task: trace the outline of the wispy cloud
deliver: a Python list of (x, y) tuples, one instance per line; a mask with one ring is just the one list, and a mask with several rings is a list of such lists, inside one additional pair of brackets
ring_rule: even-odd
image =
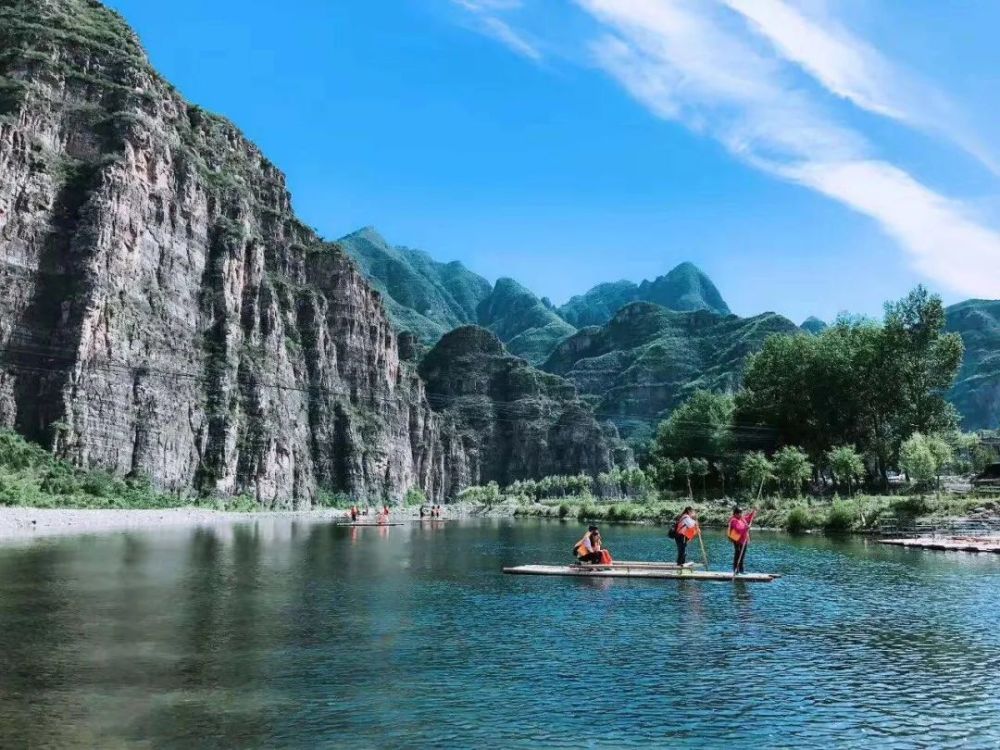
[(504, 13), (521, 8), (523, 4), (522, 0), (452, 0), (454, 4), (462, 8), (471, 15), (476, 29), (502, 43), (517, 54), (535, 62), (541, 62), (544, 56), (535, 44), (500, 16)]
[[(1000, 297), (1000, 252), (1000, 232), (978, 221), (966, 206), (934, 191), (898, 166), (879, 158), (874, 147), (863, 134), (840, 119), (826, 91), (867, 111), (949, 138), (989, 163), (985, 150), (939, 114), (954, 112), (944, 100), (831, 18), (821, 26), (782, 0), (572, 0), (599, 25), (598, 36), (588, 44), (592, 59), (651, 112), (720, 141), (739, 159), (774, 176), (808, 187), (873, 219), (903, 249), (920, 272), (955, 291), (976, 296)], [(482, 13), (502, 13), (517, 0), (455, 0), (463, 4), (492, 5)], [(821, 88), (801, 77), (803, 69)]]
[(846, 29), (833, 16), (811, 17), (785, 0), (722, 0), (728, 7), (746, 19), (754, 31), (770, 42), (781, 56), (800, 67), (833, 94), (848, 100), (863, 109), (945, 137), (976, 158), (996, 174), (1000, 174), (1000, 164), (979, 139), (960, 120), (960, 111), (947, 96), (887, 58), (871, 45)]

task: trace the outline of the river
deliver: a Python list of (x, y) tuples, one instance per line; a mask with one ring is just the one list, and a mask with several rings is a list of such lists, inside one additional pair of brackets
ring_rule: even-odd
[[(784, 573), (783, 579), (767, 584), (519, 577), (500, 574), (503, 564), (565, 561), (581, 527), (574, 523), (500, 520), (352, 529), (285, 519), (266, 519), (227, 527), (42, 540), (0, 547), (0, 747), (306, 748), (431, 747), (481, 748), (764, 747), (999, 747), (1000, 734), (1000, 557), (887, 548), (863, 539), (835, 540), (758, 532), (748, 558), (748, 569)], [(606, 542), (619, 559), (664, 559), (669, 549), (662, 528), (605, 527)], [(706, 536), (714, 567), (723, 567), (730, 548), (720, 533)]]

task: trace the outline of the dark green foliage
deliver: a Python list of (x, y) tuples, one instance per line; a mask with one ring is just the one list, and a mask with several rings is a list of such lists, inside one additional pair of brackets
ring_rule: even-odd
[(824, 521), (823, 528), (826, 533), (835, 535), (840, 534), (846, 534), (852, 531), (855, 524), (856, 513), (850, 504), (842, 502), (835, 502), (830, 508)]
[(949, 394), (949, 398), (961, 415), (963, 427), (970, 430), (1000, 428), (1000, 301), (970, 300), (948, 308), (946, 329), (961, 336), (965, 349), (965, 356), (957, 379)]
[(787, 531), (793, 534), (798, 534), (803, 533), (813, 527), (813, 519), (811, 514), (807, 508), (803, 506), (796, 506), (789, 511), (784, 524)]
[(89, 471), (78, 469), (66, 462), (57, 459), (39, 446), (29, 443), (14, 433), (4, 430), (0, 434), (0, 505), (48, 507), (143, 508), (157, 508), (170, 507), (178, 504), (178, 498), (160, 493), (152, 488), (148, 477), (140, 475), (124, 479), (99, 470)]
[(713, 460), (724, 457), (731, 451), (733, 444), (733, 415), (735, 407), (732, 396), (698, 389), (692, 396), (674, 410), (659, 426), (651, 456), (654, 460), (660, 458), (696, 457)]
[(958, 335), (944, 333), (944, 312), (940, 300), (920, 287), (903, 300), (887, 305), (884, 324), (862, 319), (843, 318), (819, 335), (778, 336), (769, 338), (761, 351), (748, 360), (743, 389), (737, 396), (737, 423), (767, 426), (774, 431), (771, 449), (781, 445), (801, 445), (815, 462), (821, 463), (825, 452), (838, 445), (856, 445), (884, 479), (886, 470), (897, 462), (901, 442), (916, 431), (930, 434), (949, 431), (955, 424), (955, 413), (944, 397), (956, 374), (962, 357), (962, 343)]

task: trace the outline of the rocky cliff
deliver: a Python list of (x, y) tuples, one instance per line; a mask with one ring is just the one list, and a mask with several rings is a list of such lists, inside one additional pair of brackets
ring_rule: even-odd
[(480, 484), (492, 480), (505, 484), (515, 480), (553, 474), (574, 474), (582, 471), (593, 475), (611, 469), (617, 433), (610, 425), (601, 425), (595, 418), (590, 407), (579, 399), (573, 384), (562, 378), (537, 370), (522, 359), (508, 354), (500, 340), (491, 332), (478, 326), (467, 326), (446, 334), (426, 356), (420, 367), (432, 404), (456, 420), (461, 434), (462, 450), (469, 460), (469, 482)]
[(120, 17), (93, 0), (0, 0), (0, 422), (82, 464), (125, 473), (148, 473), (161, 487), (223, 493), (252, 493), (265, 505), (306, 506), (322, 489), (382, 498), (419, 485), (434, 499), (446, 498), (468, 474), (462, 447), (446, 421), (432, 411), (414, 367), (400, 359), (396, 334), (372, 288), (339, 247), (325, 243), (295, 218), (282, 175), (233, 125), (186, 103), (150, 66), (137, 39)]

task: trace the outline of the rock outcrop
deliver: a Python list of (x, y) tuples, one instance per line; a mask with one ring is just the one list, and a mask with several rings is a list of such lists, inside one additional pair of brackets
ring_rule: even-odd
[(400, 358), (396, 334), (376, 293), (339, 246), (325, 243), (295, 218), (282, 174), (230, 123), (189, 104), (151, 68), (136, 37), (119, 16), (94, 0), (0, 0), (0, 422), (84, 465), (124, 473), (147, 473), (160, 487), (228, 494), (251, 493), (264, 505), (306, 506), (322, 491), (381, 498), (418, 485), (435, 501), (449, 497), (468, 474), (461, 442), (446, 420), (432, 411), (414, 366)]
[(575, 387), (565, 379), (536, 369), (520, 358), (511, 356), (493, 333), (481, 327), (467, 326), (446, 334), (422, 361), (420, 371), (427, 385), (428, 395), (434, 407), (452, 417), (459, 426), (463, 453), (468, 456), (469, 482), (479, 484), (494, 480), (503, 485), (515, 480), (554, 474), (574, 474), (581, 471), (593, 475), (610, 469), (618, 435), (612, 426), (599, 424), (589, 406), (578, 398)]

